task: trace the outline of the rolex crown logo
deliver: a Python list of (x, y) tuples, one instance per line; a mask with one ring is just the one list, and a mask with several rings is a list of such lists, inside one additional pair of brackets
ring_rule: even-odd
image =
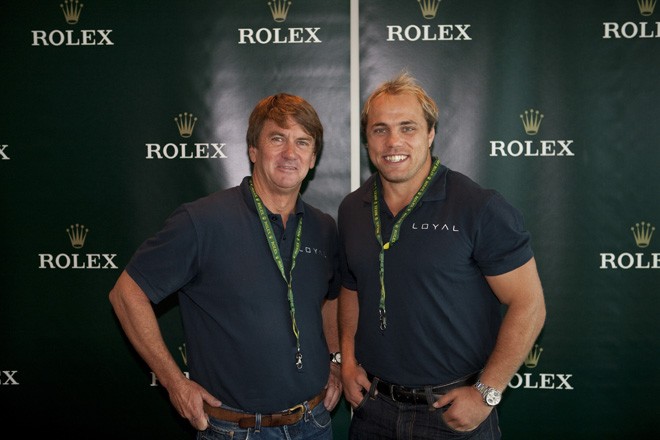
[(59, 4), (64, 14), (65, 19), (68, 24), (75, 24), (78, 22), (82, 9), (84, 5), (77, 0), (65, 0), (63, 4)]
[(66, 229), (68, 235), (73, 248), (78, 249), (82, 248), (86, 239), (89, 229), (85, 228), (84, 225), (76, 224)]
[(524, 365), (529, 368), (535, 368), (538, 364), (540, 356), (544, 348), (539, 347), (538, 344), (535, 344), (528, 354), (524, 361)]
[(439, 4), (441, 0), (417, 0), (421, 8), (422, 14), (425, 19), (431, 19), (435, 18), (438, 10)]
[(544, 115), (537, 110), (531, 109), (524, 111), (524, 114), (521, 114), (520, 117), (522, 121), (525, 132), (529, 135), (533, 135), (537, 134), (542, 121)]
[(174, 118), (179, 132), (182, 137), (187, 138), (192, 135), (197, 118), (191, 113), (184, 112), (183, 115), (181, 114)]
[(637, 2), (640, 12), (642, 16), (649, 16), (653, 14), (654, 10), (657, 0), (637, 0)]
[(634, 227), (631, 228), (636, 244), (639, 248), (646, 248), (650, 243), (655, 227), (648, 223), (643, 221), (640, 223), (636, 223)]
[(285, 0), (273, 0), (268, 2), (274, 21), (278, 22), (282, 22), (286, 20), (288, 12), (292, 2)]

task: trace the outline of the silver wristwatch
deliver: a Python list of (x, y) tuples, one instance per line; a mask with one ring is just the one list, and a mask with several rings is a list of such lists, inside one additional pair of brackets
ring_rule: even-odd
[(332, 363), (340, 365), (341, 363), (341, 353), (339, 352), (332, 352), (334, 353), (330, 353), (330, 360)]
[(500, 403), (501, 397), (501, 392), (494, 388), (488, 386), (484, 384), (478, 380), (474, 386), (479, 392), (482, 396), (485, 403), (490, 406), (495, 406)]

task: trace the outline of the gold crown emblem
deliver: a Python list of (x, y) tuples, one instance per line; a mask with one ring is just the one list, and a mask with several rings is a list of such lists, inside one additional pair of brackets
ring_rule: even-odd
[(174, 118), (179, 132), (182, 137), (187, 138), (192, 135), (197, 118), (191, 113), (184, 112), (183, 115), (181, 114)]
[(640, 12), (642, 16), (649, 16), (653, 14), (654, 10), (657, 0), (637, 0), (637, 2)]
[(643, 248), (647, 247), (650, 243), (655, 227), (649, 223), (642, 221), (641, 224), (636, 222), (635, 226), (630, 228), (633, 234), (636, 244), (639, 248)]
[(282, 22), (286, 20), (288, 12), (292, 2), (285, 0), (273, 0), (268, 2), (274, 21), (278, 22)]
[(76, 224), (66, 229), (68, 235), (73, 248), (78, 249), (82, 248), (86, 239), (89, 229), (85, 228), (84, 225)]
[(186, 344), (184, 343), (180, 346), (178, 347), (182, 357), (184, 365), (188, 366), (187, 365), (187, 357)]
[(524, 114), (521, 114), (520, 117), (522, 121), (525, 132), (529, 135), (533, 135), (537, 134), (542, 121), (544, 115), (537, 110), (531, 109), (524, 111)]
[(79, 5), (79, 0), (65, 0), (63, 4), (59, 4), (64, 14), (65, 19), (68, 24), (75, 24), (78, 22), (82, 9), (84, 5), (80, 3)]
[(524, 362), (524, 365), (529, 368), (535, 368), (537, 365), (539, 361), (540, 356), (543, 350), (543, 348), (539, 347), (538, 344), (535, 344), (528, 354)]
[(431, 19), (435, 18), (441, 0), (417, 0), (421, 8), (422, 14), (425, 19)]

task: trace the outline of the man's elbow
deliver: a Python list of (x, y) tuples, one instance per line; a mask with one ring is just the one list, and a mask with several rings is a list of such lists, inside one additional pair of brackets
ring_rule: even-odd
[(546, 307), (544, 299), (543, 294), (541, 293), (537, 302), (535, 308), (535, 314), (534, 312), (536, 327), (537, 334), (540, 333), (545, 324), (547, 313)]

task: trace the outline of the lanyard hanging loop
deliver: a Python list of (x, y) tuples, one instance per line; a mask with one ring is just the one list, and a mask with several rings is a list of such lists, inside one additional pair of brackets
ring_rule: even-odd
[(296, 345), (297, 351), (295, 357), (295, 362), (296, 366), (299, 370), (303, 367), (299, 331), (296, 320), (295, 313), (295, 306), (292, 286), (293, 272), (295, 267), (296, 259), (301, 247), (302, 221), (302, 216), (299, 217), (295, 234), (295, 241), (292, 256), (292, 262), (288, 277), (285, 272), (284, 264), (279, 251), (279, 247), (265, 208), (262, 201), (255, 191), (252, 179), (250, 177), (249, 184), (250, 190), (258, 212), (260, 220), (274, 260), (279, 269), (281, 274), (287, 285), (287, 297), (289, 304), (293, 332), (296, 339)]
[(394, 225), (388, 242), (383, 243), (380, 215), (378, 190), (377, 179), (374, 180), (373, 189), (373, 193), (372, 214), (376, 238), (380, 246), (379, 255), (379, 270), (380, 288), (379, 317), (380, 329), (385, 331), (387, 324), (385, 302), (386, 297), (384, 272), (385, 251), (389, 249), (395, 244), (398, 239), (401, 226), (405, 218), (409, 215), (419, 202), (426, 191), (430, 182), (437, 173), (440, 163), (439, 158), (433, 158), (433, 162), (431, 170), (420, 188), (406, 208), (401, 216)]

